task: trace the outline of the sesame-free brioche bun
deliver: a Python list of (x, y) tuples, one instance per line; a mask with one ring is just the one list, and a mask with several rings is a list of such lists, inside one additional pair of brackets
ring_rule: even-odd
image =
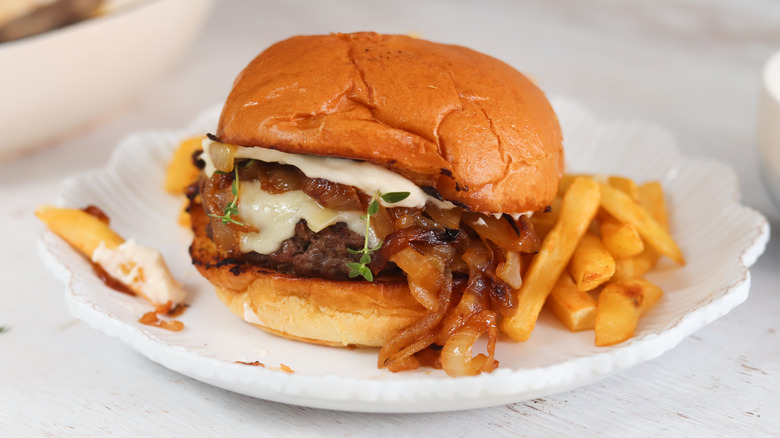
[(237, 316), (268, 332), (296, 340), (331, 346), (382, 346), (401, 330), (424, 316), (427, 310), (411, 296), (405, 278), (384, 279), (371, 282), (336, 281), (312, 278), (300, 278), (282, 274), (256, 266), (219, 258), (214, 242), (208, 236), (207, 225), (209, 220), (200, 204), (192, 204), (190, 208), (194, 237), (190, 252), (193, 262), (198, 270), (214, 287), (220, 300)]
[(271, 46), (252, 61), (238, 76), (223, 109), (216, 135), (221, 142), (243, 146), (264, 147), (294, 153), (341, 157), (366, 161), (391, 169), (420, 185), (434, 187), (445, 198), (478, 212), (517, 213), (540, 210), (553, 202), (563, 167), (562, 137), (557, 118), (543, 92), (521, 73), (499, 60), (463, 47), (435, 43), (405, 36), (362, 33), (294, 37)]

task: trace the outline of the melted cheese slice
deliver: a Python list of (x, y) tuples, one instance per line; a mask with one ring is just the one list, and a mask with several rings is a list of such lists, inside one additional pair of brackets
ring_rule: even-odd
[[(351, 230), (365, 237), (365, 222), (361, 217), (364, 213), (353, 211), (339, 211), (323, 207), (302, 191), (290, 191), (279, 194), (271, 194), (262, 190), (258, 181), (240, 183), (238, 208), (240, 218), (248, 224), (258, 228), (260, 232), (250, 233), (242, 233), (240, 237), (240, 251), (245, 252), (254, 251), (261, 254), (268, 254), (279, 249), (283, 241), (294, 236), (295, 226), (301, 219), (305, 219), (309, 228), (314, 232), (318, 232), (333, 224), (344, 222)], [(373, 247), (378, 243), (378, 239), (369, 230), (369, 242)]]

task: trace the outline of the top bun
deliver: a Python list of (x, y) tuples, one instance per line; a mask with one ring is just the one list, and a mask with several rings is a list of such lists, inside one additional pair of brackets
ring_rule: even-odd
[(474, 211), (512, 213), (535, 211), (552, 204), (563, 168), (562, 136), (557, 118), (542, 91), (517, 70), (492, 57), (459, 46), (439, 44), (405, 36), (362, 33), (294, 37), (271, 46), (252, 61), (238, 76), (223, 109), (216, 137), (229, 144), (271, 148), (287, 152), (349, 158), (366, 161), (391, 169), (420, 185), (435, 187), (445, 199), (456, 201)]

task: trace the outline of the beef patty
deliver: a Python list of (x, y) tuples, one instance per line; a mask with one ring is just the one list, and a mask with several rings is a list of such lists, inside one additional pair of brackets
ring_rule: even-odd
[(330, 226), (316, 233), (307, 226), (306, 221), (302, 219), (295, 225), (295, 236), (283, 241), (279, 249), (269, 254), (261, 254), (254, 252), (243, 254), (242, 259), (249, 263), (276, 271), (283, 274), (299, 277), (310, 277), (334, 280), (341, 280), (348, 279), (349, 270), (345, 263), (359, 261), (359, 255), (349, 253), (348, 249), (360, 249), (364, 243), (364, 237), (349, 229), (345, 223), (341, 222)]

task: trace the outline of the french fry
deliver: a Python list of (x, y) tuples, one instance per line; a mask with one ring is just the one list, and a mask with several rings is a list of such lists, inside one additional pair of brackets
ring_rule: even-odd
[(656, 181), (652, 181), (641, 185), (638, 189), (639, 197), (639, 203), (663, 228), (668, 230), (668, 214), (662, 187), (660, 183)]
[(546, 303), (555, 314), (560, 321), (572, 332), (586, 330), (594, 328), (596, 311), (596, 300), (592, 297), (590, 293), (581, 291), (567, 272), (563, 272), (556, 283), (547, 299)]
[(609, 346), (623, 342), (633, 336), (640, 316), (644, 312), (659, 300), (662, 295), (662, 290), (657, 286), (643, 279), (635, 278), (622, 281), (608, 283), (599, 294), (595, 322), (595, 345), (600, 346)]
[(589, 232), (584, 234), (576, 247), (569, 264), (569, 271), (579, 290), (584, 291), (592, 290), (607, 281), (613, 276), (615, 269), (615, 261), (613, 257), (600, 240), (599, 237)]
[(557, 197), (562, 198), (568, 190), (571, 185), (575, 179), (584, 175), (568, 174), (564, 174), (561, 178), (558, 188)]
[(81, 209), (70, 209), (51, 206), (41, 206), (36, 209), (35, 214), (50, 229), (83, 254), (91, 258), (94, 251), (102, 241), (107, 249), (113, 249), (124, 243), (124, 239), (111, 229), (107, 223)]
[(559, 183), (557, 195), (560, 198), (562, 198), (570, 186), (576, 178), (580, 177), (584, 177), (592, 179), (597, 182), (602, 183), (608, 183), (609, 179), (608, 175), (602, 174), (564, 174), (561, 179)]
[(569, 261), (579, 240), (588, 228), (598, 209), (600, 196), (600, 186), (592, 178), (580, 177), (573, 181), (563, 198), (559, 220), (543, 241), (538, 254), (534, 257), (522, 286), (517, 293), (516, 312), (504, 318), (502, 322), (502, 330), (517, 341), (524, 341), (528, 339), (534, 327), (540, 311), (548, 295)]
[(620, 176), (609, 176), (607, 180), (607, 184), (622, 191), (623, 193), (627, 194), (630, 198), (636, 202), (638, 202), (639, 198), (639, 192), (638, 187), (632, 179)]
[(81, 209), (60, 208), (51, 206), (39, 206), (34, 214), (54, 232), (77, 250), (102, 268), (110, 275), (134, 292), (156, 306), (161, 306), (169, 303), (178, 304), (184, 300), (184, 292), (179, 283), (174, 280), (160, 253), (156, 250), (138, 245), (132, 240), (126, 241), (109, 227), (107, 222)]
[(617, 281), (641, 277), (652, 269), (655, 265), (659, 256), (658, 252), (653, 248), (647, 247), (645, 251), (634, 257), (616, 260), (616, 269), (613, 277), (613, 281)]
[[(616, 280), (620, 280), (642, 276), (653, 268), (661, 255), (653, 247), (646, 245), (644, 250), (636, 256), (631, 258), (616, 260), (616, 272), (614, 278)], [(664, 229), (668, 230), (668, 215), (662, 187), (659, 182), (649, 182), (639, 186), (639, 203)]]
[(685, 265), (685, 260), (678, 246), (670, 235), (649, 213), (622, 191), (606, 184), (601, 184), (601, 206), (619, 221), (633, 224), (646, 243), (652, 246), (662, 254), (669, 257), (680, 265)]
[(187, 139), (181, 142), (174, 154), (168, 166), (166, 174), (166, 178), (164, 187), (166, 191), (172, 194), (182, 194), (187, 186), (193, 182), (198, 177), (199, 171), (192, 161), (192, 155), (202, 148), (202, 141), (204, 137), (199, 136)]
[(605, 211), (601, 211), (598, 216), (598, 226), (602, 241), (607, 250), (618, 260), (636, 256), (644, 250), (645, 246), (643, 241), (636, 228), (633, 224), (623, 223), (617, 220), (611, 215)]

